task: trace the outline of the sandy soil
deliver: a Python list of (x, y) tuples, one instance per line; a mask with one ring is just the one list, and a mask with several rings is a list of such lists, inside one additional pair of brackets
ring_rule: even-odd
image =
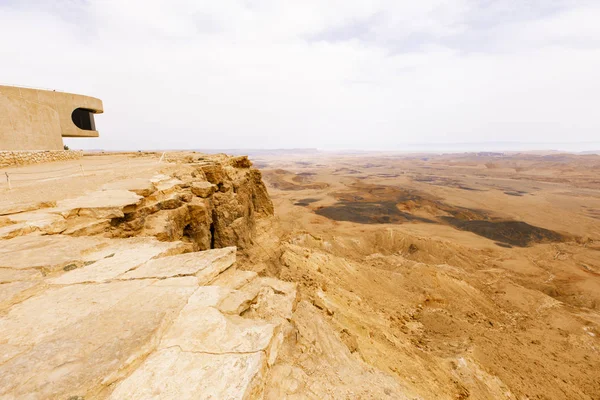
[[(301, 297), (316, 306), (357, 358), (394, 375), (410, 394), (427, 399), (503, 398), (532, 399), (600, 399), (600, 157), (567, 155), (375, 155), (294, 155), (254, 157), (261, 168), (276, 208), (276, 218), (262, 226), (263, 235), (247, 259), (247, 267), (301, 284)], [(310, 368), (302, 365), (300, 350), (288, 356), (309, 376)]]

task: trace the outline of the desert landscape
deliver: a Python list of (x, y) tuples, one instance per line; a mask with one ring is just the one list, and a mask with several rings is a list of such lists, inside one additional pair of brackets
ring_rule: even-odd
[(489, 153), (419, 154), (351, 152), (328, 153), (308, 150), (248, 152), (250, 157), (194, 152), (85, 154), (82, 159), (1, 169), (12, 178), (10, 189), (5, 181), (0, 189), (0, 398), (13, 399), (150, 399), (155, 398), (270, 399), (600, 399), (600, 156), (559, 153)]
[[(360, 154), (325, 154), (279, 156), (258, 155), (255, 160), (262, 170), (275, 206), (275, 236), (270, 236), (272, 252), (280, 251), (266, 270), (281, 279), (298, 282), (301, 297), (312, 303), (354, 355), (398, 380), (412, 396), (426, 398), (600, 399), (600, 357), (598, 345), (600, 290), (600, 179), (600, 157), (596, 155), (475, 153), (439, 155)], [(303, 367), (304, 347), (289, 346), (292, 361), (285, 369), (300, 365), (306, 379), (313, 367)], [(344, 393), (337, 398), (378, 398), (365, 392)]]

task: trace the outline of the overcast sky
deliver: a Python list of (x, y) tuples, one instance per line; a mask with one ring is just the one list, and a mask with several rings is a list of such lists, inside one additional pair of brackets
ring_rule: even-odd
[(393, 0), (387, 1), (315, 0), (0, 0), (0, 82), (55, 89), (102, 98), (106, 112), (95, 119), (101, 138), (68, 140), (73, 147), (115, 149), (199, 148), (279, 148), (300, 147), (372, 149), (401, 149), (405, 143), (522, 142), (563, 142), (600, 141), (600, 0)]

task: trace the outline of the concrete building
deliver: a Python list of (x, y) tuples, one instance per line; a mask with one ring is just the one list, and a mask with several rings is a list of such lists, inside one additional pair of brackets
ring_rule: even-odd
[(63, 137), (99, 137), (95, 125), (94, 114), (103, 113), (103, 105), (101, 100), (92, 97), (62, 92), (33, 89), (10, 86), (0, 86), (0, 151), (49, 150), (63, 150)]

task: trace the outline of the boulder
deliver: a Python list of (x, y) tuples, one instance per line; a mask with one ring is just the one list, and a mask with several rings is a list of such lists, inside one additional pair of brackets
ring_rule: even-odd
[(249, 168), (252, 166), (252, 162), (249, 160), (247, 156), (234, 156), (236, 157), (231, 157), (229, 160), (229, 165), (233, 166), (235, 168)]
[(179, 240), (183, 237), (185, 228), (190, 222), (190, 213), (187, 205), (184, 205), (178, 208), (170, 210), (162, 210), (150, 215), (146, 218), (144, 227), (141, 233), (144, 236), (153, 236), (162, 241), (174, 241)]
[(222, 183), (226, 180), (227, 176), (221, 164), (215, 164), (208, 164), (200, 166), (200, 169), (204, 174), (209, 182), (218, 185)]
[(191, 186), (191, 190), (193, 194), (199, 197), (206, 198), (211, 196), (217, 189), (216, 185), (206, 181), (200, 182), (193, 182)]

